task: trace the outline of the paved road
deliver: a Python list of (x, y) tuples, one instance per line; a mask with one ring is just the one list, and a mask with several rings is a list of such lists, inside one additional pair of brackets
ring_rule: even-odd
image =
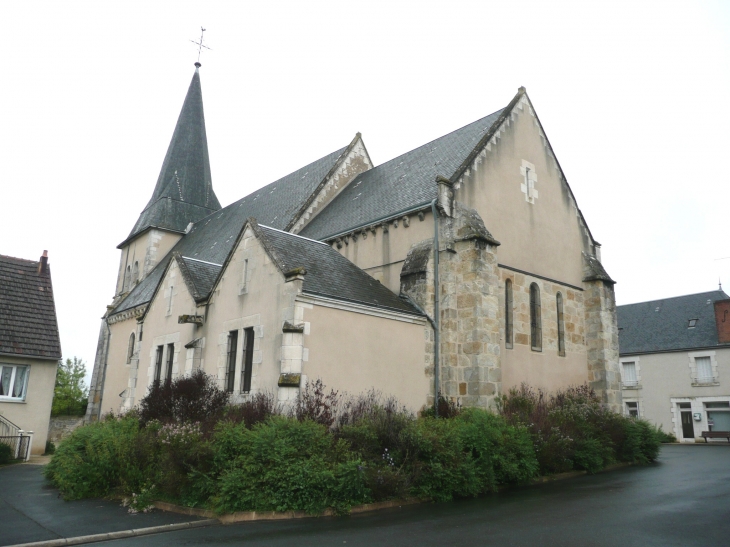
[(117, 501), (103, 500), (82, 500), (66, 502), (59, 498), (58, 492), (46, 482), (42, 474), (43, 466), (22, 464), (0, 467), (0, 545), (6, 545), (125, 530), (197, 520), (193, 517), (156, 511), (151, 513), (130, 515)]
[(650, 466), (629, 468), (542, 485), (518, 488), (482, 498), (449, 503), (419, 505), (344, 518), (326, 518), (271, 522), (257, 522), (190, 530), (128, 539), (100, 545), (134, 547), (165, 545), (194, 546), (212, 545), (279, 546), (329, 546), (352, 547), (382, 545), (446, 546), (451, 545), (507, 546), (616, 547), (722, 546), (730, 544), (730, 446), (672, 446), (663, 447), (659, 462)]

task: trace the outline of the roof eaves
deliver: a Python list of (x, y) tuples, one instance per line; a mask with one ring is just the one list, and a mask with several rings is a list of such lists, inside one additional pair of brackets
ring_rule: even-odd
[(360, 230), (369, 226), (377, 225), (383, 223), (399, 218), (404, 215), (414, 213), (423, 210), (430, 210), (431, 200), (388, 215), (368, 222), (366, 223), (349, 228), (344, 231), (329, 235), (321, 238), (320, 241), (329, 241), (353, 232)]
[(122, 249), (125, 245), (141, 235), (152, 229), (155, 229), (165, 231), (171, 233), (184, 235), (186, 233), (183, 231), (179, 231), (164, 227), (153, 225), (149, 225), (141, 230), (132, 234), (127, 237), (124, 241), (117, 245), (116, 249)]
[[(382, 309), (413, 316), (420, 317), (427, 317), (422, 311), (414, 309), (410, 311), (385, 305), (377, 304), (330, 294), (323, 293), (311, 290), (303, 289), (301, 293), (324, 297), (330, 299), (353, 303), (366, 307), (376, 309)], [(411, 302), (406, 300), (409, 306), (412, 306)]]

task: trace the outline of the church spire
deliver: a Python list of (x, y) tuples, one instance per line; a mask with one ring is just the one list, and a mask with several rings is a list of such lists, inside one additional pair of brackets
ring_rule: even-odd
[(123, 246), (132, 237), (152, 227), (183, 233), (190, 222), (194, 222), (220, 209), (220, 204), (213, 190), (209, 160), (199, 70), (200, 64), (196, 62), (196, 67), (152, 196), (126, 240), (119, 247)]

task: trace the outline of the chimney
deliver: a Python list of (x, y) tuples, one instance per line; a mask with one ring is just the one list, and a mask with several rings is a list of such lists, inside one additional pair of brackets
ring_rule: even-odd
[(714, 307), (718, 338), (718, 342), (721, 344), (730, 343), (730, 300), (720, 300), (714, 302)]
[(44, 250), (42, 255), (40, 258), (38, 268), (38, 273), (41, 275), (48, 275), (48, 254), (47, 250)]

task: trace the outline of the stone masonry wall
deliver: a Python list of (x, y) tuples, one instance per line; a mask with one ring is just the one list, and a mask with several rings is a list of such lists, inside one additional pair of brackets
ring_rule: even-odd
[(563, 297), (563, 315), (565, 331), (565, 344), (566, 352), (582, 352), (585, 344), (585, 317), (583, 292), (564, 285), (505, 269), (500, 270), (500, 303), (502, 307), (500, 313), (500, 325), (502, 337), (504, 337), (505, 320), (504, 313), (504, 289), (506, 280), (511, 278), (513, 285), (513, 343), (530, 347), (530, 285), (535, 282), (540, 290), (542, 337), (542, 352), (558, 352), (557, 304), (556, 297), (559, 291)]
[(619, 367), (619, 361), (618, 332), (616, 314), (615, 294), (611, 285), (602, 281), (590, 281), (585, 283), (586, 333), (586, 342), (588, 353), (589, 382), (604, 403), (617, 412), (622, 412), (621, 377)]
[[(499, 294), (499, 272), (496, 253), (497, 243), (493, 240), (475, 211), (465, 209), (457, 204), (454, 217), (441, 217), (440, 222), (440, 301), (441, 365), (440, 369), (441, 395), (464, 406), (491, 407), (501, 390)], [(401, 292), (408, 294), (426, 313), (433, 316), (433, 275), (434, 269), (432, 248), (433, 240), (428, 240), (413, 246), (405, 262), (401, 276)], [(426, 374), (433, 376), (434, 335), (431, 327), (425, 330), (426, 352), (425, 359)], [(428, 403), (433, 404), (433, 391)]]

